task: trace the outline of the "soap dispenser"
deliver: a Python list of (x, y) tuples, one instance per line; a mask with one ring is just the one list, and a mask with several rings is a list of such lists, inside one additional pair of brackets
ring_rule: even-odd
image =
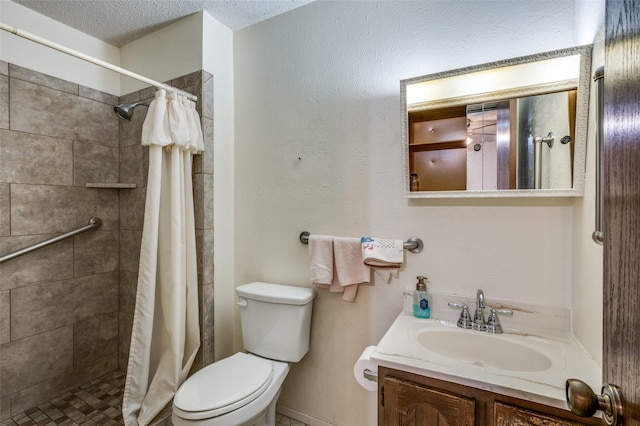
[(427, 289), (425, 281), (428, 278), (423, 276), (417, 276), (418, 281), (416, 285), (416, 289), (413, 295), (413, 315), (418, 318), (430, 318), (430, 298), (427, 293)]

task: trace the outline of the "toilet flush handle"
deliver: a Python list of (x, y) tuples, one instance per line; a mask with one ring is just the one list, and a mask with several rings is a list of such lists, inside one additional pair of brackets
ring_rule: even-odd
[(245, 299), (239, 299), (239, 302), (238, 300), (237, 305), (241, 308), (246, 308), (248, 305), (248, 301)]

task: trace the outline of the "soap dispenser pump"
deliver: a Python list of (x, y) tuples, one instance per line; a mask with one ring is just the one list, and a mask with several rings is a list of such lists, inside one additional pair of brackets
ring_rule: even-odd
[(413, 315), (418, 318), (430, 318), (430, 298), (427, 293), (427, 289), (425, 281), (428, 278), (423, 276), (417, 276), (418, 281), (416, 285), (416, 289), (413, 295)]

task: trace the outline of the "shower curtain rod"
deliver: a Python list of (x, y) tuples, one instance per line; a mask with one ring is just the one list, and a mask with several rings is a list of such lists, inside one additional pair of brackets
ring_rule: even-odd
[(53, 42), (38, 36), (0, 22), (0, 29), (11, 33), (15, 35), (51, 48), (107, 69), (132, 78), (146, 83), (169, 92), (175, 92), (184, 96), (193, 101), (197, 101), (197, 96), (173, 87), (164, 83), (159, 82), (117, 66)]

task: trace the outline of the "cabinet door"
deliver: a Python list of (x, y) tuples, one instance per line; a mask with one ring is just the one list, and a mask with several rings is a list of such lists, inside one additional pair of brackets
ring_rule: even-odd
[(384, 390), (384, 424), (386, 426), (470, 426), (474, 425), (475, 409), (475, 403), (473, 399), (428, 388), (392, 377), (385, 377), (383, 384)]
[(495, 402), (494, 407), (494, 426), (573, 426), (583, 424), (559, 418), (546, 414), (539, 413), (512, 406)]

